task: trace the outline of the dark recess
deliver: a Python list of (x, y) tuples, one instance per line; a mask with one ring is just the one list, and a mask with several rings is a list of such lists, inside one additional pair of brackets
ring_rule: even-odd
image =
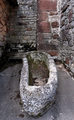
[(17, 1), (18, 0), (6, 0), (9, 4), (9, 5), (14, 7), (17, 6), (18, 6)]

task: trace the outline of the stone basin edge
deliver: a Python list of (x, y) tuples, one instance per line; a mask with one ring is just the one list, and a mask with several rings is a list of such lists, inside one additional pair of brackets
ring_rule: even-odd
[[(46, 109), (48, 109), (48, 107), (50, 107), (55, 100), (56, 94), (57, 89), (58, 85), (57, 71), (54, 61), (50, 55), (44, 52), (40, 52), (43, 54), (47, 56), (49, 62), (48, 63), (48, 69), (50, 70), (49, 75), (48, 82), (43, 86), (29, 86), (28, 84), (29, 74), (29, 70), (28, 61), (26, 57), (27, 54), (31, 54), (30, 53), (30, 52), (26, 53), (23, 59), (23, 67), (21, 72), (20, 87), (20, 93), (21, 101), (23, 105), (23, 107), (25, 111), (26, 112), (30, 115), (36, 116), (41, 115), (44, 113), (45, 113)], [(32, 53), (35, 53), (33, 52), (35, 51), (31, 52)], [(36, 102), (37, 100), (37, 104)]]

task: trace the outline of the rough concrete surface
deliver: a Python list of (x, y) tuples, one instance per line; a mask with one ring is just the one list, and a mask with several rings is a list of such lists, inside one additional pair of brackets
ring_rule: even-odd
[(19, 75), (22, 65), (20, 64), (16, 64), (16, 65), (9, 67), (1, 72), (0, 75), (0, 120), (74, 120), (74, 82), (70, 75), (67, 72), (64, 68), (58, 68), (58, 74), (59, 84), (58, 88), (57, 99), (55, 103), (53, 104), (52, 108), (41, 117), (33, 117), (26, 114), (23, 110), (23, 109), (20, 104), (19, 89), (19, 81), (20, 75)]

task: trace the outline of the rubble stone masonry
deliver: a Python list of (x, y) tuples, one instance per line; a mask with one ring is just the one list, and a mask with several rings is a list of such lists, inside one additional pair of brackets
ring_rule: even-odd
[[(74, 1), (72, 0), (0, 0), (0, 58), (2, 54), (6, 43), (9, 45), (9, 51), (20, 52), (25, 52), (27, 47), (27, 51), (37, 50), (36, 49), (36, 47), (38, 51), (44, 51), (48, 53), (52, 56), (56, 56), (54, 57), (63, 61), (63, 62), (72, 72), (74, 75)], [(18, 2), (18, 6), (17, 4)]]
[(70, 68), (70, 69), (73, 73), (74, 75), (74, 1), (72, 0), (64, 0), (66, 1), (62, 0), (61, 3), (61, 35), (60, 46), (60, 50), (61, 58), (65, 65)]
[(29, 52), (31, 47), (31, 50), (36, 49), (36, 29), (37, 13), (37, 0), (17, 0), (18, 4), (18, 6), (14, 8), (15, 7), (11, 7), (10, 12), (10, 36), (8, 40), (7, 39), (8, 43), (9, 45), (10, 43), (10, 50), (13, 51), (18, 52), (22, 52), (26, 51), (26, 47)]

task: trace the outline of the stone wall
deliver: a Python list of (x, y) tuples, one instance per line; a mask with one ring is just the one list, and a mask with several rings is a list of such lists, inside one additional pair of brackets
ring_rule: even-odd
[(66, 66), (70, 68), (70, 69), (74, 74), (74, 1), (72, 0), (64, 0), (66, 1), (62, 0), (61, 1), (61, 34), (60, 47), (60, 51), (62, 60)]
[(7, 40), (10, 48), (10, 51), (21, 52), (27, 51), (28, 49), (28, 51), (36, 49), (36, 29), (37, 13), (37, 0), (17, 0), (18, 4), (19, 5), (14, 8), (15, 7), (11, 7), (10, 12), (10, 36)]
[[(39, 50), (44, 51), (48, 53), (52, 56), (56, 56), (56, 58), (58, 58), (63, 61), (63, 62), (74, 74), (74, 4), (73, 0), (0, 0), (0, 58), (2, 54), (6, 43), (9, 45), (9, 51), (21, 52), (28, 51), (36, 50), (36, 47), (38, 51)], [(18, 6), (17, 4), (18, 1)]]
[(2, 54), (5, 47), (6, 40), (9, 28), (9, 21), (8, 23), (9, 19), (9, 5), (7, 1), (5, 0), (0, 0), (0, 58)]
[(45, 51), (49, 53), (50, 55), (54, 56), (58, 56), (59, 52), (59, 45), (60, 29), (60, 0), (38, 0), (38, 4), (37, 9), (38, 7), (37, 11), (38, 9), (37, 19), (38, 17), (37, 22), (37, 50)]

